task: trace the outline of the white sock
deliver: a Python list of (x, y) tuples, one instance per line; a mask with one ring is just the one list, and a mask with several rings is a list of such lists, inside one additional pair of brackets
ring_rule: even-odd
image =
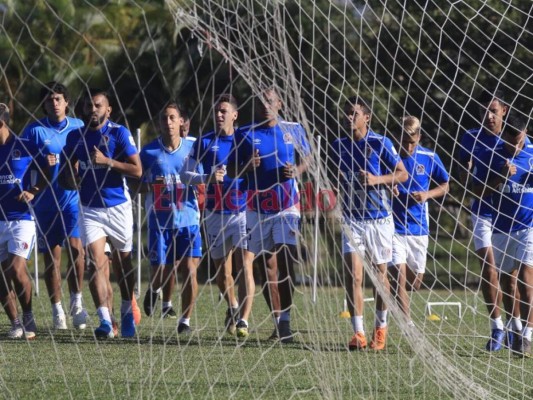
[(376, 310), (375, 323), (375, 327), (379, 328), (383, 328), (387, 326), (387, 310)]
[(533, 327), (527, 327), (527, 326), (523, 328), (522, 334), (523, 338), (527, 339), (527, 340), (531, 341), (533, 331)]
[(290, 321), (290, 311), (282, 311), (279, 318), (279, 322), (284, 321)]
[(243, 319), (241, 319), (240, 318), (239, 323), (241, 322), (244, 323), (245, 326), (248, 327), (248, 323), (247, 320)]
[(273, 321), (276, 327), (279, 325), (280, 318), (278, 317), (273, 316)]
[(59, 316), (63, 316), (65, 315), (64, 310), (63, 310), (61, 301), (58, 302), (53, 304), (52, 305), (52, 312), (54, 317)]
[(235, 304), (231, 305), (230, 309), (231, 308), (233, 309), (237, 309), (239, 308), (239, 304), (237, 301)]
[(491, 329), (498, 329), (503, 330), (504, 328), (503, 320), (502, 320), (501, 316), (494, 319), (491, 318), (490, 321)]
[(109, 309), (108, 307), (98, 307), (97, 312), (98, 318), (99, 316), (100, 321), (106, 321), (110, 323), (112, 322), (110, 314)]
[(164, 309), (171, 308), (172, 306), (172, 301), (168, 301), (170, 302), (163, 302), (162, 304), (162, 308)]
[(523, 328), (522, 322), (520, 318), (519, 317), (517, 318), (513, 317), (510, 322), (510, 326), (512, 331), (517, 332), (521, 332)]
[(130, 300), (122, 300), (121, 307), (121, 314), (125, 314), (133, 312), (132, 311), (132, 307), (131, 305), (132, 301)]
[(364, 316), (354, 316), (352, 317), (351, 318), (351, 322), (353, 330), (355, 333), (360, 332), (364, 334), (363, 317)]
[(80, 292), (78, 293), (70, 292), (70, 306), (71, 310), (76, 307), (82, 308), (82, 293)]
[(179, 321), (180, 324), (184, 324), (188, 326), (190, 325), (190, 318), (187, 318), (181, 317)]

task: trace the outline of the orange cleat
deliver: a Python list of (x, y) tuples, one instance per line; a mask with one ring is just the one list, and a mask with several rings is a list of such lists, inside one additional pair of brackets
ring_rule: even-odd
[(379, 351), (384, 350), (386, 345), (387, 329), (386, 327), (382, 328), (375, 328), (373, 335), (373, 338), (370, 344), (370, 348)]
[(132, 298), (132, 312), (134, 319), (135, 325), (139, 325), (141, 321), (141, 312), (139, 307), (138, 306), (135, 295)]
[(352, 337), (350, 341), (348, 346), (350, 351), (351, 350), (362, 350), (366, 348), (367, 346), (367, 340), (364, 333), (362, 332), (356, 332)]

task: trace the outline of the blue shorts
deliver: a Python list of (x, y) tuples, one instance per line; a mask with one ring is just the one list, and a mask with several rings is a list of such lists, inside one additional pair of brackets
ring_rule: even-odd
[(59, 212), (44, 212), (36, 213), (36, 219), (37, 233), (38, 239), (37, 241), (39, 253), (44, 253), (48, 252), (57, 245), (63, 246), (65, 239), (70, 238), (80, 238), (80, 233), (78, 225), (78, 209), (74, 210), (71, 210)]
[(151, 266), (166, 265), (172, 265), (184, 257), (202, 257), (202, 247), (200, 230), (199, 226), (191, 226), (177, 229), (167, 229), (161, 230), (153, 229), (149, 229), (149, 255)]

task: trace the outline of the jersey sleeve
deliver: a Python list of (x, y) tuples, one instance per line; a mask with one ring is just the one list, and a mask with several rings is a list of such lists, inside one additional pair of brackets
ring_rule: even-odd
[(141, 181), (144, 183), (149, 183), (151, 180), (149, 175), (151, 174), (151, 165), (150, 165), (148, 153), (145, 148), (142, 148), (139, 154), (143, 173), (142, 176)]
[(435, 153), (434, 152), (433, 163), (431, 173), (431, 178), (436, 182), (439, 184), (446, 183), (444, 182), (449, 182), (449, 175), (444, 166), (439, 156)]
[(486, 185), (491, 178), (497, 174), (498, 169), (498, 165), (497, 158), (494, 152), (490, 150), (486, 150), (479, 153), (474, 162), (472, 176), (473, 174), (473, 185)]
[(463, 164), (468, 162), (472, 158), (472, 154), (471, 154), (474, 142), (474, 138), (470, 131), (466, 131), (463, 135), (460, 144), (459, 158), (459, 162)]
[(302, 153), (303, 156), (308, 156), (311, 152), (311, 147), (308, 138), (307, 133), (303, 127), (302, 127), (299, 123), (295, 132), (295, 140), (297, 144), (297, 150)]
[(400, 163), (401, 159), (393, 144), (391, 140), (387, 138), (383, 138), (383, 150), (381, 153), (381, 160), (390, 171), (391, 174), (395, 170), (396, 166)]
[(134, 139), (130, 131), (124, 127), (121, 126), (118, 130), (117, 139), (117, 144), (119, 145), (118, 154), (124, 157), (129, 157), (138, 153), (135, 143)]

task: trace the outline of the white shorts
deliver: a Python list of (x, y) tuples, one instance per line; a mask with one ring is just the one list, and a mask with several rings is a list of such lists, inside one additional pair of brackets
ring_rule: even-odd
[(363, 258), (366, 256), (371, 263), (378, 264), (389, 263), (392, 259), (392, 244), (394, 232), (394, 226), (392, 217), (371, 220), (365, 220), (345, 219), (345, 225), (343, 228), (342, 240), (343, 246), (343, 254), (356, 252)]
[(114, 248), (120, 252), (131, 252), (133, 245), (133, 218), (131, 202), (129, 201), (112, 207), (106, 208), (81, 207), (80, 218), (81, 237), (84, 247), (103, 237), (109, 237), (110, 241)]
[(11, 254), (23, 257), (29, 259), (35, 242), (36, 228), (34, 221), (26, 220), (20, 220), (16, 221), (0, 221), (0, 262), (5, 261), (9, 256)]
[(492, 218), (479, 216), (472, 214), (471, 219), (473, 227), (473, 231), (474, 247), (476, 251), (483, 248), (492, 247)]
[(247, 231), (249, 232), (248, 241), (248, 248), (256, 256), (265, 251), (272, 251), (276, 245), (280, 244), (297, 245), (300, 226), (300, 214), (296, 206), (277, 213), (271, 214), (262, 214), (255, 211), (247, 211), (246, 215)]
[(492, 239), (496, 267), (501, 271), (509, 273), (520, 266), (521, 263), (529, 266), (533, 266), (533, 228), (530, 228), (514, 232), (506, 233), (494, 233)]
[(427, 235), (416, 236), (412, 235), (401, 235), (395, 233), (393, 236), (392, 261), (388, 266), (397, 266), (401, 264), (405, 264), (416, 274), (421, 274), (425, 273), (427, 258), (427, 252), (429, 239)]
[(228, 214), (213, 212), (206, 212), (204, 221), (205, 222), (210, 255), (215, 259), (221, 259), (229, 253), (233, 247), (238, 247), (247, 250), (246, 215), (244, 211), (236, 214)]

